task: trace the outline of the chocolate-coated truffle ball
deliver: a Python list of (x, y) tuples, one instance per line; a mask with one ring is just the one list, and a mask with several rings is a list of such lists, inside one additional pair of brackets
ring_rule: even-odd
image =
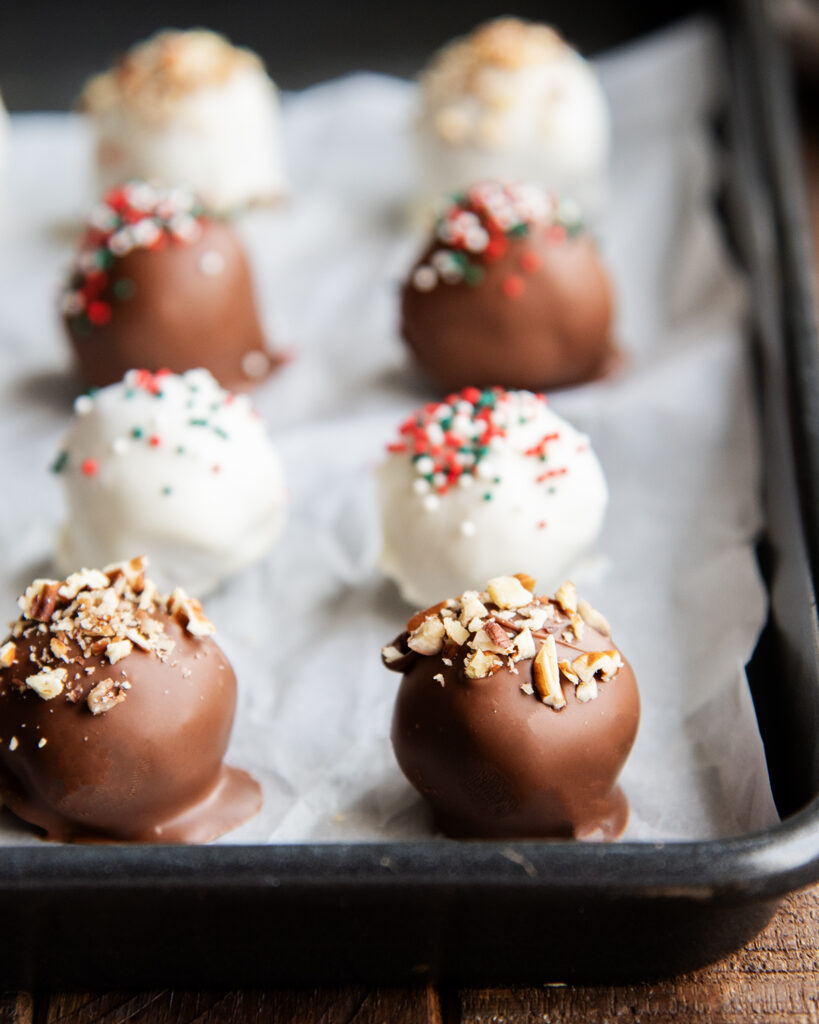
[(613, 840), (623, 833), (628, 817), (628, 802), (615, 781), (634, 743), (639, 719), (639, 697), (633, 672), (611, 640), (608, 624), (601, 614), (578, 597), (573, 584), (564, 583), (553, 598), (534, 596), (532, 577), (520, 575), (491, 579), (485, 592), (468, 591), (414, 616), (401, 635), (381, 652), (385, 666), (403, 674), (393, 717), (392, 742), (399, 765), (411, 784), (431, 803), (438, 826), (450, 836), (482, 838), (574, 837)]
[(214, 588), (225, 579), (264, 556), (278, 538), (284, 521), (285, 494), (281, 463), (264, 425), (247, 396), (224, 391), (207, 371), (199, 368), (178, 376), (165, 371), (130, 370), (121, 382), (76, 399), (74, 417), (53, 466), (64, 486), (69, 511), (59, 535), (55, 556), (58, 572), (67, 573), (78, 565), (98, 565), (122, 559), (136, 549), (150, 556), (155, 578), (162, 589), (181, 586), (198, 597)]
[(61, 312), (83, 376), (92, 386), (103, 386), (120, 380), (126, 371), (138, 366), (154, 371), (167, 367), (177, 373), (200, 366), (209, 369), (222, 385), (233, 390), (244, 390), (266, 376), (281, 359), (267, 351), (256, 309), (249, 266), (239, 239), (226, 223), (207, 216), (191, 194), (183, 189), (169, 190), (144, 183), (133, 182), (110, 191), (103, 202), (93, 210), (61, 300)]
[(0, 651), (0, 798), (17, 816), (45, 831), (48, 839), (159, 842), (207, 842), (254, 816), (261, 804), (261, 789), (245, 772), (222, 765), (235, 711), (236, 681), (229, 663), (209, 634), (214, 630), (198, 603), (179, 590), (165, 598), (145, 576), (144, 560), (136, 559), (100, 570), (81, 570), (63, 581), (35, 580), (20, 600), (21, 614)]
[(457, 593), (466, 588), (480, 589), (487, 578), (504, 573), (510, 565), (526, 564), (548, 590), (557, 587), (593, 545), (600, 531), (609, 495), (602, 468), (586, 437), (551, 409), (544, 396), (524, 391), (470, 388), (419, 409), (403, 423), (377, 475), (382, 534), (381, 568), (394, 580), (408, 602), (420, 608), (435, 602), (442, 593)]
[(586, 381), (605, 374), (616, 360), (612, 337), (613, 301), (611, 284), (591, 238), (583, 229), (578, 208), (572, 201), (556, 199), (533, 185), (484, 182), (453, 198), (437, 223), (432, 238), (410, 274), (401, 294), (401, 332), (425, 373), (440, 389), (455, 390), (468, 384), (547, 390)]
[(233, 47), (225, 37), (205, 29), (183, 31), (165, 30), (132, 47), (113, 68), (94, 77), (83, 90), (82, 105), (89, 116), (96, 143), (96, 166), (99, 192), (131, 178), (158, 180), (170, 186), (183, 183), (197, 192), (210, 207), (225, 211), (277, 200), (286, 189), (278, 94), (259, 57), (248, 49)]
[(471, 182), (494, 178), (522, 179), (577, 199), (591, 218), (600, 214), (605, 204), (611, 128), (607, 100), (593, 68), (549, 26), (506, 17), (485, 23), (463, 38), (456, 39), (437, 53), (420, 77), (421, 112), (417, 125), (424, 208), (434, 209), (440, 197)]

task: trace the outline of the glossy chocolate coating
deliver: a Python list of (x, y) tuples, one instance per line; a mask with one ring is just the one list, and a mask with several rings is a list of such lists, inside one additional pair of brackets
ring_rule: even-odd
[[(92, 386), (102, 387), (120, 380), (127, 370), (137, 367), (155, 371), (166, 368), (178, 373), (204, 366), (229, 390), (244, 390), (254, 385), (283, 360), (268, 351), (257, 314), (249, 265), (237, 236), (226, 224), (215, 220), (202, 220), (203, 234), (194, 244), (171, 242), (159, 250), (136, 248), (113, 262), (107, 286), (100, 298), (111, 304), (112, 314), (108, 324), (87, 327), (70, 318), (63, 318), (83, 376)], [(247, 373), (247, 355), (263, 369), (256, 376)], [(212, 268), (219, 267), (219, 273), (208, 273), (203, 268)]]
[[(572, 684), (560, 677), (567, 705), (558, 712), (520, 689), (523, 683), (532, 683), (532, 659), (517, 662), (517, 675), (505, 667), (483, 679), (469, 679), (462, 671), (465, 647), (451, 654), (452, 666), (445, 665), (441, 656), (423, 657), (412, 654), (388, 667), (404, 673), (396, 700), (392, 728), (392, 742), (399, 765), (410, 782), (432, 805), (439, 828), (452, 837), (519, 838), (564, 837), (611, 840), (621, 835), (628, 821), (628, 805), (616, 779), (634, 743), (639, 720), (639, 697), (633, 672), (626, 661), (610, 681), (599, 683), (597, 698), (581, 704)], [(610, 648), (612, 641), (587, 627), (582, 641), (565, 642), (555, 633), (558, 659), (571, 659), (582, 651)], [(395, 642), (404, 651), (406, 634)], [(443, 675), (443, 686), (434, 676)]]
[[(547, 390), (587, 381), (607, 374), (618, 361), (612, 340), (613, 290), (594, 243), (588, 235), (552, 241), (546, 227), (534, 226), (525, 238), (510, 238), (507, 250), (499, 260), (472, 257), (485, 274), (479, 284), (440, 282), (428, 292), (417, 289), (410, 276), (402, 291), (401, 332), (422, 368), (443, 391), (456, 391), (467, 385)], [(441, 243), (434, 241), (425, 251), (414, 269), (424, 264)], [(513, 297), (505, 293), (510, 277), (522, 291)]]
[[(63, 694), (45, 701), (23, 681), (38, 670), (27, 659), (29, 644), (37, 655), (49, 643), (49, 634), (40, 634), (19, 644), (24, 658), (0, 672), (0, 795), (4, 804), (24, 820), (43, 829), (51, 840), (122, 840), (142, 842), (206, 842), (228, 831), (254, 815), (261, 806), (261, 788), (245, 772), (222, 765), (232, 726), (236, 699), (236, 680), (229, 662), (212, 639), (192, 637), (173, 615), (155, 612), (175, 646), (165, 662), (137, 648), (113, 666), (101, 656), (83, 656), (74, 640), (70, 640), (67, 691), (74, 685), (81, 689), (75, 704)], [(93, 716), (85, 700), (90, 690), (106, 677), (131, 682), (125, 700), (103, 713)]]

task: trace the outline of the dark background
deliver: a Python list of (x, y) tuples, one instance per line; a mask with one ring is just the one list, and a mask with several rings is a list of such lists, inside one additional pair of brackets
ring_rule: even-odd
[(583, 3), (516, 0), (510, 7), (501, 0), (408, 0), (354, 0), (345, 3), (332, 0), (257, 0), (253, 2), (161, 0), (57, 0), (26, 3), (21, 0), (0, 0), (0, 86), (8, 109), (66, 109), (72, 105), (86, 77), (110, 64), (119, 53), (159, 28), (205, 26), (225, 33), (233, 42), (250, 47), (263, 56), (274, 79), (284, 88), (299, 88), (345, 72), (363, 69), (413, 76), (436, 47), (490, 17), (509, 13), (552, 22), (585, 53), (593, 53), (658, 25), (694, 5), (684, 0), (647, 0), (641, 3), (613, 2)]

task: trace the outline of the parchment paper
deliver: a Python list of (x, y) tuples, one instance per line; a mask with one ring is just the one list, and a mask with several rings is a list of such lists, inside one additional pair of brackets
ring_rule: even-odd
[[(617, 379), (555, 394), (552, 405), (590, 436), (607, 472), (612, 500), (598, 555), (584, 566), (576, 582), (613, 623), (615, 640), (632, 662), (642, 690), (644, 720), (623, 780), (633, 811), (627, 836), (639, 839), (698, 839), (743, 832), (775, 821), (764, 758), (743, 670), (764, 620), (765, 598), (752, 550), (760, 522), (757, 447), (743, 325), (748, 304), (744, 283), (726, 253), (710, 203), (721, 159), (708, 133), (708, 116), (720, 100), (722, 56), (709, 23), (693, 22), (604, 58), (599, 65), (614, 109), (615, 131), (611, 209), (602, 231), (619, 298), (618, 332), (629, 359)], [(378, 650), (401, 629), (408, 610), (376, 569), (379, 541), (372, 472), (400, 419), (432, 395), (408, 366), (395, 326), (397, 286), (418, 245), (403, 216), (414, 182), (408, 130), (416, 96), (411, 83), (360, 73), (286, 98), (285, 129), (293, 196), (280, 211), (254, 214), (240, 225), (251, 251), (264, 318), (277, 343), (293, 348), (295, 361), (255, 394), (285, 460), (291, 501), (285, 537), (269, 558), (232, 581), (205, 603), (239, 678), (240, 704), (229, 758), (261, 779), (266, 797), (262, 815), (224, 840), (234, 842), (417, 838), (432, 834), (428, 814), (395, 765), (387, 735), (398, 677), (382, 669)], [(57, 481), (47, 472), (78, 387), (53, 309), (79, 217), (90, 203), (87, 128), (75, 115), (31, 115), (14, 117), (8, 201), (0, 225), (0, 480), (0, 617), (14, 618), (16, 596), (33, 576), (49, 573), (48, 555), (63, 509)], [(27, 829), (0, 815), (0, 842), (36, 842)]]

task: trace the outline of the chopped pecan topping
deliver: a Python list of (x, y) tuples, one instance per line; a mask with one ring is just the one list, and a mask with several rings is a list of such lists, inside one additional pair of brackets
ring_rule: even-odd
[(50, 641), (50, 649), (54, 657), (66, 663), (69, 663), (69, 649), (66, 643), (58, 636), (53, 636)]
[(543, 703), (555, 708), (560, 709), (566, 705), (566, 700), (563, 694), (560, 682), (560, 674), (557, 662), (556, 646), (553, 636), (549, 635), (542, 644), (535, 657), (533, 664), (533, 675), (534, 687)]
[(578, 610), (577, 597), (577, 591), (575, 585), (570, 581), (565, 581), (555, 593), (555, 600), (565, 613), (575, 612)]
[(515, 573), (514, 576), (530, 593), (534, 593), (536, 582), (535, 578), (528, 574), (524, 573)]
[(48, 622), (60, 602), (59, 583), (51, 580), (36, 580), (27, 590), (25, 594), (20, 598), (19, 605), (29, 619), (42, 622)]
[(503, 663), (497, 655), (477, 649), (464, 660), (464, 670), (467, 677), (474, 679), (485, 678), (492, 674), (500, 668)]
[(424, 655), (436, 655), (443, 649), (445, 629), (443, 622), (438, 617), (430, 617), (425, 619), (410, 635), (407, 642), (409, 648), (419, 654)]
[(50, 700), (62, 693), (67, 676), (67, 671), (64, 667), (54, 669), (46, 669), (36, 674), (29, 676), (25, 681), (26, 686), (35, 691), (43, 700)]
[(388, 645), (381, 648), (381, 654), (384, 661), (387, 665), (401, 660), (406, 656), (395, 645)]
[(428, 617), (436, 615), (446, 606), (447, 602), (443, 601), (422, 611), (416, 612), (408, 621), (405, 628), (408, 633), (413, 633)]
[[(587, 625), (602, 632), (609, 625), (588, 603), (578, 599), (576, 588), (571, 582), (564, 583), (553, 598), (535, 596), (535, 579), (525, 573), (491, 579), (486, 592), (466, 591), (457, 598), (442, 602), (414, 615), (408, 624), (412, 628), (406, 641), (408, 648), (418, 655), (437, 657), (450, 668), (459, 648), (468, 647), (463, 663), (464, 674), (470, 679), (486, 678), (505, 665), (510, 674), (518, 674), (517, 662), (532, 660), (533, 687), (526, 681), (520, 685), (524, 692), (531, 690), (546, 704), (557, 710), (568, 703), (562, 691), (561, 677), (574, 686), (579, 701), (587, 701), (597, 696), (597, 683), (612, 677), (623, 663), (617, 650), (582, 652), (572, 660), (564, 659), (558, 662), (558, 644), (571, 646), (583, 639)], [(382, 650), (385, 663), (401, 670), (400, 661), (408, 656), (400, 647), (392, 646)]]
[(129, 655), (133, 649), (133, 644), (128, 638), (114, 641), (108, 643), (105, 649), (106, 655), (110, 664), (113, 665)]
[(517, 577), (511, 576), (497, 577), (489, 581), (487, 588), (490, 599), (499, 609), (514, 609), (526, 606), (532, 601), (532, 591), (526, 588)]
[(126, 699), (127, 694), (130, 684), (125, 681), (117, 682), (108, 677), (95, 685), (89, 693), (86, 701), (89, 709), (94, 716), (107, 712)]
[(606, 636), (611, 636), (611, 628), (607, 620), (604, 616), (585, 600), (581, 598), (578, 601), (578, 610), (583, 620), (589, 627)]

